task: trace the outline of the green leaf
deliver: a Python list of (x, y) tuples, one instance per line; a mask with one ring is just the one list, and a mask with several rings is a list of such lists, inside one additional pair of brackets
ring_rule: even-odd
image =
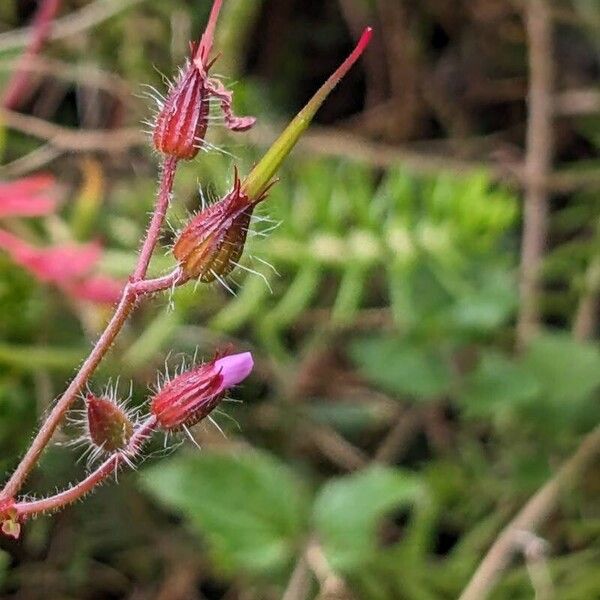
[(378, 550), (377, 532), (380, 521), (393, 510), (408, 508), (412, 507), (424, 498), (424, 490), (415, 475), (395, 469), (375, 466), (353, 475), (332, 480), (322, 488), (315, 502), (313, 516), (316, 529), (325, 551), (333, 569), (345, 572), (360, 568), (377, 556)]
[(307, 501), (304, 489), (285, 465), (262, 452), (248, 452), (237, 456), (204, 453), (177, 457), (145, 471), (142, 480), (144, 487), (167, 507), (185, 516), (191, 527), (205, 537), (216, 561), (227, 572), (243, 569), (254, 574), (269, 574), (284, 569), (294, 557), (305, 531)]
[(537, 378), (523, 367), (497, 352), (490, 351), (483, 355), (477, 367), (469, 376), (460, 398), (469, 416), (499, 416), (510, 411), (518, 405), (536, 398), (540, 394), (542, 387)]
[(357, 364), (361, 373), (374, 384), (391, 393), (426, 399), (439, 395), (447, 391), (452, 382), (450, 369), (443, 359), (438, 353), (392, 336), (372, 337), (355, 340), (350, 347), (350, 355)]
[(510, 316), (517, 304), (517, 300), (515, 292), (514, 278), (507, 269), (499, 267), (495, 268), (482, 261), (480, 269), (481, 273), (474, 284), (464, 293), (457, 297), (455, 303), (450, 309), (450, 318), (458, 327), (472, 331), (491, 331), (503, 325)]
[(600, 352), (595, 344), (579, 342), (567, 335), (561, 334), (548, 333), (539, 336), (533, 340), (524, 359), (524, 365), (542, 382), (545, 399), (548, 403), (566, 407), (587, 401), (600, 385)]

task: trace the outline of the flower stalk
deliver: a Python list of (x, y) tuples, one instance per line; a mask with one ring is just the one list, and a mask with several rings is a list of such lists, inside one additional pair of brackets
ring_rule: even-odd
[[(23, 519), (37, 514), (55, 511), (81, 498), (113, 474), (124, 464), (130, 465), (139, 458), (143, 447), (155, 431), (175, 432), (194, 425), (206, 417), (220, 404), (229, 389), (241, 383), (252, 371), (253, 359), (250, 353), (217, 354), (212, 361), (188, 369), (165, 381), (148, 401), (149, 415), (140, 422), (110, 398), (88, 395), (86, 399), (86, 434), (92, 449), (108, 457), (84, 479), (61, 492), (39, 500), (19, 500), (17, 496), (61, 422), (108, 352), (129, 317), (142, 300), (156, 293), (172, 289), (192, 279), (208, 282), (227, 276), (242, 255), (253, 208), (266, 197), (276, 172), (308, 126), (325, 99), (366, 49), (372, 34), (371, 28), (366, 29), (355, 49), (289, 125), (243, 182), (235, 175), (234, 187), (226, 196), (197, 215), (177, 238), (173, 252), (178, 264), (169, 274), (148, 280), (147, 272), (162, 231), (171, 200), (178, 162), (193, 158), (203, 146), (208, 123), (210, 97), (216, 98), (223, 112), (225, 125), (232, 131), (244, 131), (254, 124), (254, 117), (237, 117), (232, 110), (232, 95), (209, 71), (217, 58), (211, 56), (216, 24), (223, 0), (214, 0), (206, 30), (198, 43), (193, 45), (191, 55), (179, 78), (170, 89), (157, 117), (153, 134), (154, 148), (163, 155), (155, 204), (146, 233), (141, 243), (136, 265), (122, 289), (114, 313), (86, 359), (44, 421), (30, 446), (0, 493), (0, 530), (8, 536), (18, 537)], [(19, 255), (22, 265), (46, 277), (49, 273), (31, 260), (31, 252), (1, 229), (0, 246)], [(79, 289), (78, 294), (106, 292), (105, 281), (99, 276), (85, 281), (91, 289)], [(30, 206), (28, 216), (43, 215), (55, 207), (51, 201)], [(78, 256), (77, 268), (86, 272), (98, 256), (92, 253), (84, 261)], [(18, 201), (4, 210), (13, 212), (22, 209)], [(28, 258), (17, 252), (18, 247), (29, 252)], [(63, 263), (71, 262), (62, 247)], [(58, 0), (48, 0), (47, 5), (58, 6)]]
[(295, 146), (312, 121), (316, 113), (328, 96), (365, 51), (372, 37), (373, 31), (371, 27), (367, 27), (363, 32), (354, 50), (321, 87), (306, 105), (290, 123), (247, 177), (242, 185), (242, 189), (251, 199), (259, 197), (264, 194), (285, 159)]

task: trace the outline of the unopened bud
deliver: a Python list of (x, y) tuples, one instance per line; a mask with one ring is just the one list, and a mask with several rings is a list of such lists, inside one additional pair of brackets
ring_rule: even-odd
[(187, 426), (192, 426), (207, 416), (222, 400), (227, 390), (243, 381), (251, 373), (253, 366), (253, 359), (251, 354), (247, 352), (227, 356), (223, 356), (184, 372), (166, 384), (151, 400), (151, 411), (155, 418), (159, 427), (168, 431), (177, 430)]
[(222, 0), (215, 0), (206, 30), (199, 43), (192, 45), (192, 53), (178, 79), (170, 89), (164, 102), (160, 107), (153, 133), (154, 146), (159, 152), (181, 159), (190, 159), (196, 156), (203, 144), (207, 129), (210, 109), (209, 100), (212, 96), (219, 101), (223, 112), (226, 126), (233, 131), (243, 131), (249, 129), (255, 122), (254, 117), (238, 117), (232, 113), (232, 94), (215, 78), (209, 77), (209, 71), (216, 59), (209, 60), (217, 18), (222, 4)]
[(243, 252), (252, 213), (256, 204), (265, 198), (266, 193), (253, 202), (242, 190), (240, 181), (236, 175), (233, 189), (223, 198), (202, 211), (194, 217), (177, 238), (173, 252), (187, 278), (198, 279), (203, 282), (210, 282), (225, 276), (232, 271)]
[(207, 131), (209, 111), (208, 95), (205, 86), (205, 76), (191, 63), (189, 63), (167, 96), (164, 105), (157, 118), (153, 134), (154, 147), (162, 153), (181, 159), (190, 159), (196, 156)]
[(133, 433), (134, 426), (126, 411), (107, 397), (97, 397), (89, 393), (86, 399), (87, 426), (90, 439), (96, 447), (107, 452), (113, 452), (126, 448)]

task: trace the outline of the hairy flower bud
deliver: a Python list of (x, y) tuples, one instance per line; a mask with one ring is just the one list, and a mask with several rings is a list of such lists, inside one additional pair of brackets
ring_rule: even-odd
[(190, 159), (196, 156), (200, 148), (200, 143), (204, 138), (208, 127), (209, 105), (205, 83), (205, 76), (190, 62), (169, 93), (157, 118), (153, 133), (153, 140), (156, 149), (162, 153), (182, 159)]
[(225, 276), (233, 270), (243, 251), (253, 210), (257, 203), (266, 198), (266, 192), (256, 200), (251, 200), (243, 191), (236, 172), (233, 189), (225, 197), (205, 209), (195, 216), (177, 238), (173, 252), (186, 276), (204, 282), (210, 282)]
[(173, 251), (185, 275), (203, 282), (210, 282), (225, 276), (231, 272), (242, 254), (253, 208), (266, 197), (277, 171), (309, 125), (317, 111), (329, 94), (364, 52), (372, 37), (372, 28), (366, 28), (355, 48), (288, 126), (242, 183), (236, 175), (232, 191), (223, 198), (194, 217), (177, 238)]
[(113, 452), (126, 448), (134, 430), (133, 424), (126, 411), (107, 397), (97, 397), (89, 393), (86, 399), (87, 425), (89, 437), (96, 447), (106, 452)]
[(192, 426), (207, 416), (222, 400), (227, 390), (243, 381), (251, 373), (253, 366), (253, 359), (250, 352), (218, 357), (211, 361), (184, 372), (165, 384), (151, 400), (151, 412), (154, 416), (159, 427), (168, 431), (177, 430), (187, 426)]
[(232, 95), (221, 83), (218, 79), (209, 77), (209, 71), (216, 59), (209, 60), (217, 18), (222, 4), (222, 0), (215, 0), (206, 30), (198, 44), (192, 44), (191, 56), (176, 82), (171, 87), (164, 102), (162, 101), (153, 132), (154, 147), (160, 152), (184, 160), (194, 158), (202, 146), (207, 131), (210, 108), (209, 101), (211, 97), (218, 99), (224, 114), (226, 126), (233, 131), (243, 131), (249, 129), (255, 122), (254, 117), (238, 117), (232, 113)]

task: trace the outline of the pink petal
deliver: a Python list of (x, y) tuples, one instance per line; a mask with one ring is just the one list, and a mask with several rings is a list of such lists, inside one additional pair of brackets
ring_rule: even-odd
[(0, 218), (11, 217), (31, 217), (48, 215), (53, 213), (56, 209), (57, 202), (51, 198), (37, 197), (38, 198), (13, 196), (9, 198), (4, 198), (0, 197)]
[(42, 282), (63, 283), (77, 279), (87, 274), (100, 258), (102, 251), (100, 244), (96, 242), (85, 244), (67, 244), (44, 248), (35, 247), (7, 232), (0, 230), (0, 248), (6, 250), (15, 262), (29, 271)]
[(40, 174), (32, 176), (26, 177), (10, 182), (0, 182), (0, 197), (5, 194), (10, 193), (21, 194), (25, 195), (36, 194), (40, 192), (50, 192), (55, 185), (56, 181), (52, 175), (48, 174)]
[(223, 378), (221, 386), (223, 390), (234, 386), (240, 383), (249, 376), (253, 368), (254, 364), (253, 358), (250, 352), (246, 352), (227, 356), (216, 360), (214, 366), (216, 370), (220, 372)]
[(51, 175), (38, 175), (10, 182), (0, 183), (0, 217), (25, 216), (40, 216), (49, 214), (55, 211), (57, 202), (52, 196), (55, 180)]
[(124, 284), (124, 282), (116, 280), (110, 277), (102, 275), (94, 275), (86, 279), (66, 285), (65, 290), (73, 296), (79, 299), (88, 301), (99, 304), (113, 304), (117, 302), (121, 295)]
[(20, 264), (36, 275), (40, 280), (45, 281), (59, 283), (79, 278), (87, 274), (100, 258), (102, 250), (98, 243), (90, 243), (83, 245), (77, 245), (71, 244), (52, 247), (44, 249), (35, 249), (29, 255), (22, 258)]

